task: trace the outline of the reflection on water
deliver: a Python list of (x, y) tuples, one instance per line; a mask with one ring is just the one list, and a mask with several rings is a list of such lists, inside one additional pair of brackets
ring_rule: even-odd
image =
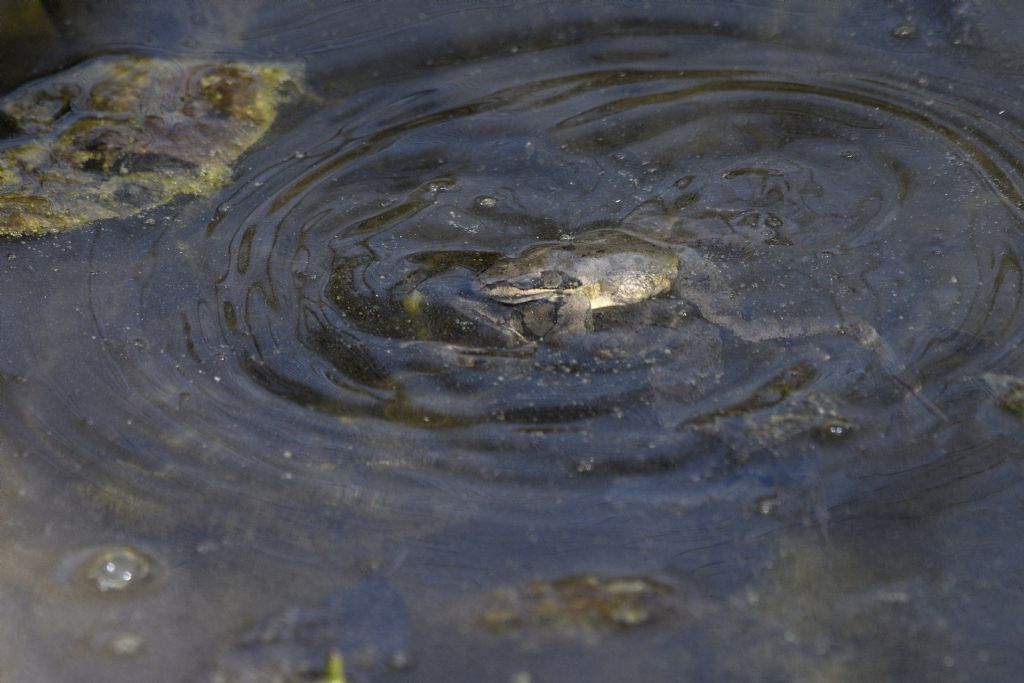
[[(313, 680), (339, 648), (351, 680), (1008, 680), (1024, 663), (1005, 635), (1014, 623), (1020, 513), (1015, 436), (1020, 432), (1023, 159), (1017, 51), (1005, 40), (1014, 12), (969, 2), (850, 4), (842, 9), (770, 3), (610, 3), (578, 8), (537, 2), (514, 10), (501, 3), (432, 3), (413, 21), (375, 4), (342, 3), (309, 9), (252, 7), (219, 49), (245, 49), (246, 60), (305, 60), (310, 92), (283, 110), (265, 140), (238, 161), (234, 180), (215, 198), (180, 198), (167, 206), (54, 237), (4, 242), (0, 318), (0, 471), (8, 487), (1, 589), (6, 607), (2, 654), (17, 680), (134, 680), (160, 670), (159, 680)], [(613, 291), (631, 249), (605, 236), (625, 233), (679, 262), (671, 286), (598, 307), (566, 293), (585, 283)], [(103, 39), (77, 26), (68, 50), (209, 54), (212, 29), (189, 43), (191, 14), (162, 37)], [(496, 262), (543, 293), (524, 305), (480, 287)], [(586, 248), (602, 254), (583, 276), (562, 258)], [(521, 334), (543, 316), (565, 325), (571, 335)]]

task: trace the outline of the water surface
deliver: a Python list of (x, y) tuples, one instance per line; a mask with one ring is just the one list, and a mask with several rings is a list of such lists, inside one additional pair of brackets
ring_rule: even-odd
[[(5, 612), (0, 675), (13, 681), (268, 680), (279, 670), (310, 680), (333, 646), (343, 650), (353, 681), (1011, 680), (1024, 663), (1010, 638), (1019, 612), (1020, 418), (1006, 398), (1022, 375), (1022, 134), (1017, 9), (966, 2), (855, 3), (825, 11), (813, 3), (429, 3), (371, 3), (245, 8), (247, 12), (175, 11), (160, 31), (148, 15), (106, 37), (71, 15), (55, 68), (101, 52), (303, 61), (311, 93), (282, 112), (268, 137), (240, 160), (233, 182), (215, 197), (182, 199), (130, 219), (100, 222), (66, 235), (4, 242), (0, 315), (0, 447), (7, 524), (0, 584)], [(593, 333), (558, 343), (511, 344), (462, 318), (455, 303), (473, 298), (473, 278), (498, 257), (612, 226), (703, 256), (719, 275), (715, 282), (595, 315)], [(599, 590), (639, 591), (641, 603), (616, 601)], [(587, 611), (596, 594), (614, 606)]]

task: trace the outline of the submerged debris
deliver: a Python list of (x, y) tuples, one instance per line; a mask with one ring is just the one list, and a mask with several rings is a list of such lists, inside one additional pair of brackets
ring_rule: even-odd
[(788, 368), (752, 390), (737, 401), (696, 417), (680, 425), (681, 430), (714, 436), (729, 446), (736, 455), (743, 459), (762, 449), (772, 450), (791, 439), (806, 435), (813, 437), (821, 445), (836, 444), (850, 437), (857, 429), (857, 424), (843, 414), (838, 400), (833, 394), (809, 388), (819, 375), (811, 365), (802, 362)]
[(0, 236), (24, 236), (63, 231), (95, 220), (125, 217), (165, 204), (179, 195), (205, 195), (229, 181), (233, 162), (264, 135), (275, 119), (278, 107), (300, 88), (301, 68), (292, 65), (149, 58), (142, 56), (119, 56), (94, 59), (49, 77), (34, 81), (0, 99)]
[(347, 679), (344, 671), (344, 662), (343, 657), (340, 651), (336, 649), (332, 649), (329, 654), (325, 666), (324, 675), (320, 683), (347, 683)]
[(641, 576), (603, 577), (590, 574), (575, 574), (548, 580), (537, 580), (530, 583), (525, 590), (503, 589), (494, 593), (492, 605), (482, 615), (482, 624), (496, 631), (539, 627), (565, 633), (583, 633), (639, 626), (667, 616), (673, 612), (673, 587), (655, 579)]
[(1020, 419), (1024, 419), (1024, 380), (1010, 375), (1004, 375), (992, 373), (983, 374), (983, 379), (998, 397), (999, 407)]
[(252, 628), (221, 655), (210, 680), (216, 683), (345, 683), (352, 681), (374, 680), (388, 672), (407, 668), (411, 664), (407, 637), (408, 615), (403, 598), (386, 580), (371, 578), (312, 607), (294, 606)]
[(818, 376), (818, 371), (808, 363), (801, 362), (787, 368), (763, 384), (755, 388), (753, 392), (737, 403), (719, 409), (693, 420), (693, 424), (702, 425), (712, 423), (717, 419), (743, 416), (777, 406), (785, 401), (789, 396), (811, 384)]

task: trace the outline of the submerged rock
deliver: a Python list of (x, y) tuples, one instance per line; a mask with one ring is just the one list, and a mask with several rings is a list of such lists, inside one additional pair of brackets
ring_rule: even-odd
[(605, 577), (589, 574), (573, 574), (549, 580), (535, 580), (523, 590), (503, 589), (494, 594), (492, 603), (481, 616), (483, 625), (496, 631), (503, 632), (518, 629), (542, 629), (564, 634), (581, 634), (635, 627), (668, 617), (676, 611), (673, 587), (661, 581), (644, 576)]
[(997, 396), (999, 407), (1018, 418), (1024, 420), (1024, 380), (1010, 375), (1004, 375), (993, 373), (985, 373), (982, 378)]
[(142, 56), (117, 56), (94, 59), (49, 77), (26, 84), (0, 99), (0, 235), (21, 236), (63, 231), (95, 220), (125, 217), (165, 204), (179, 195), (206, 195), (229, 181), (233, 162), (268, 131), (281, 104), (301, 89), (301, 68), (293, 65), (150, 58)]

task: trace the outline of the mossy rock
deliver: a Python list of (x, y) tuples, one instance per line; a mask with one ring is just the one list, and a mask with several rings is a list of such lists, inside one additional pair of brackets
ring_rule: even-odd
[(49, 77), (26, 84), (0, 99), (3, 138), (0, 142), (0, 236), (24, 236), (60, 232), (100, 219), (123, 218), (164, 204), (181, 195), (208, 195), (229, 181), (235, 161), (269, 130), (281, 105), (302, 90), (302, 70), (297, 65), (151, 58), (142, 56), (115, 56), (93, 59)]

